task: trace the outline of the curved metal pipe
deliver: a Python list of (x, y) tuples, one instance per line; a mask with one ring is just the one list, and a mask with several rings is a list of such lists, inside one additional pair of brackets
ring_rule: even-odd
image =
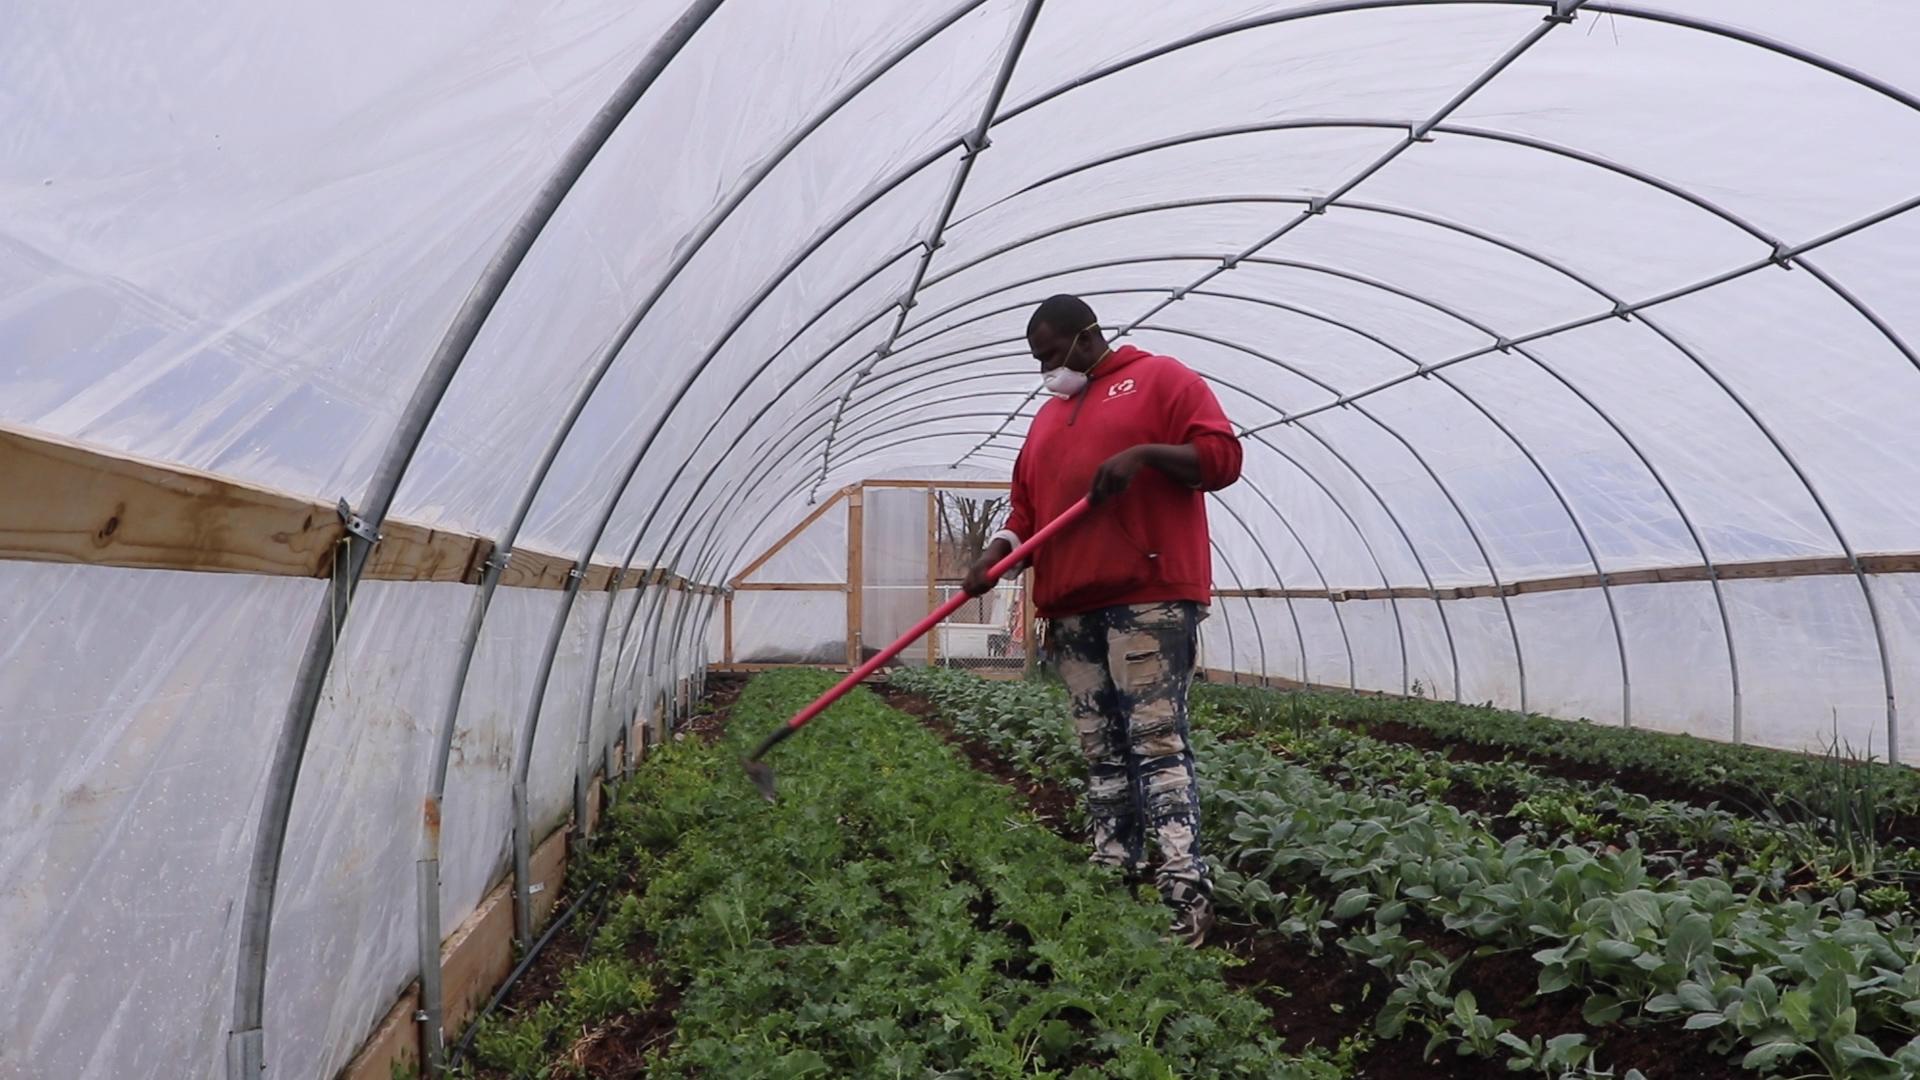
[[(1233, 580), (1239, 591), (1254, 631), (1256, 648), (1259, 656), (1261, 686), (1270, 685), (1263, 630), (1252, 603), (1252, 599), (1245, 584), (1227, 556), (1223, 547), (1216, 541), (1210, 539), (1209, 544), (1215, 556)], [(1229, 514), (1246, 530), (1246, 525), (1232, 509), (1228, 508)], [(1249, 537), (1255, 535), (1248, 530)]]
[[(1379, 575), (1383, 586), (1390, 589), (1392, 583), (1377, 555), (1376, 550), (1357, 520), (1331, 488), (1303, 463), (1264, 437), (1255, 437), (1265, 446), (1300, 471), (1329, 501), (1349, 524)], [(1398, 519), (1373, 486), (1353, 464), (1311, 430), (1303, 427), (1303, 431), (1322, 445), (1346, 468), (1351, 471), (1362, 485), (1381, 505), (1383, 510), (1398, 528)], [(1331, 593), (1332, 587), (1311, 551), (1291, 525), (1275, 508), (1274, 512), (1299, 545), (1321, 579), (1323, 587)], [(1394, 615), (1403, 668), (1403, 686), (1409, 677), (1404, 628), (1396, 599), (1389, 596), (1389, 603)], [(1341, 632), (1348, 656), (1350, 685), (1357, 681), (1357, 668), (1343, 614), (1335, 603), (1332, 609)], [(1216, 378), (1211, 380), (1242, 393), (1278, 413), (1282, 411), (1246, 389)], [(1416, 549), (1412, 548), (1410, 538), (1402, 527), (1400, 532), (1413, 558), (1424, 574), (1426, 568)], [(915, 421), (901, 427), (875, 434), (884, 435), (915, 426), (922, 421)], [(998, 413), (961, 414), (971, 418), (986, 417), (998, 417)], [(1433, 584), (1429, 575), (1427, 579), (1430, 590)], [(1443, 624), (1447, 618), (1441, 608)], [(1451, 633), (1449, 629), (1448, 636), (1451, 643)]]
[[(1285, 590), (1284, 579), (1266, 552), (1261, 539), (1235, 509), (1217, 493), (1210, 493), (1213, 502), (1225, 509), (1249, 538), (1281, 588)], [(1252, 598), (1239, 574), (1227, 559), (1223, 548), (1217, 543), (1213, 543), (1215, 552), (1243, 592), (1250, 619), (1258, 630), (1260, 624), (1252, 602)], [(1260, 642), (1262, 662), (1261, 674), (1263, 686), (1270, 683), (1265, 658), (1264, 637)], [(1295, 621), (1296, 637), (1302, 659), (1302, 669), (1304, 673), (1306, 652), (1304, 641), (1299, 639), (1299, 625)]]
[[(525, 787), (546, 687), (580, 579), (591, 564), (592, 553), (635, 472), (665, 424), (722, 347), (787, 276), (845, 226), (920, 171), (951, 152), (953, 143), (941, 146), (872, 189), (790, 259), (785, 270), (769, 281), (701, 360), (687, 371), (632, 459), (624, 477), (605, 506), (591, 539), (576, 563), (558, 609), (532, 687), (526, 722), (518, 742), (514, 782), (515, 802), (516, 940), (523, 945), (531, 938), (530, 867), (531, 839)], [(638, 328), (679, 275), (744, 200), (775, 167), (836, 112), (902, 60), (976, 8), (982, 0), (966, 0), (866, 71), (759, 165), (727, 202), (706, 218), (691, 243), (685, 246), (645, 300), (633, 311), (600, 357), (591, 380), (576, 400), (576, 407), (552, 442), (548, 464), (557, 453), (593, 390)], [(547, 476), (544, 468), (527, 490), (526, 500), (530, 503)], [(582, 793), (576, 778), (576, 800)]]
[[(705, 573), (711, 564), (711, 557), (719, 554), (714, 545), (723, 533), (722, 526), (738, 513), (739, 509), (749, 501), (747, 497), (763, 483), (776, 474), (772, 468), (761, 469), (757, 463), (754, 467), (757, 474), (741, 497), (730, 500), (727, 508), (721, 514), (708, 519), (706, 529), (707, 539), (700, 544), (696, 562), (700, 568), (696, 573)], [(969, 432), (942, 431), (922, 434), (886, 443), (866, 451), (845, 460), (850, 461), (873, 454), (877, 454), (894, 447), (935, 438), (950, 438), (956, 434), (965, 435)], [(693, 543), (700, 530), (698, 526), (683, 537), (679, 549), (668, 563), (676, 566), (681, 560), (689, 544)], [(907, 425), (903, 428), (863, 434), (856, 440), (849, 440), (849, 449), (856, 445), (878, 439), (916, 425)], [(656, 603), (653, 614), (648, 617), (647, 624), (652, 626), (661, 609)], [(797, 446), (782, 456), (783, 460), (802, 450), (804, 446)], [(741, 551), (752, 540), (750, 535), (742, 539), (738, 546)], [(765, 462), (770, 446), (761, 454), (761, 461)], [(797, 488), (788, 494), (797, 493)]]
[[(1454, 700), (1460, 700), (1461, 684), (1457, 650), (1444, 604), (1438, 599), (1436, 585), (1410, 534), (1390, 505), (1359, 468), (1348, 459), (1326, 438), (1302, 424), (1301, 429), (1353, 474), (1388, 516), (1421, 573), (1430, 594), (1434, 595), (1434, 601), (1448, 646), (1453, 678)], [(1475, 527), (1451, 492), (1417, 449), (1395, 429), (1367, 410), (1361, 408), (1362, 415), (1395, 439), (1427, 473), (1460, 517), (1471, 535), (1478, 539)], [(1251, 355), (1305, 380), (1326, 391), (1338, 395), (1336, 391), (1322, 381), (1278, 359), (1202, 334), (1192, 334), (1177, 330), (1171, 332), (1185, 334)], [(1211, 381), (1235, 390), (1278, 413), (1283, 411), (1245, 388), (1223, 379), (1210, 376)], [(1514, 636), (1516, 660), (1521, 666), (1520, 686), (1522, 690), (1521, 702), (1524, 710), (1525, 694), (1524, 662), (1521, 658), (1520, 645), (1509, 610), (1509, 627)], [(1371, 335), (1338, 320), (1327, 318), (1322, 320), (1358, 334), (1403, 356), (1398, 350)], [(1117, 289), (1109, 290), (1082, 291), (1081, 296), (1096, 296), (1155, 291), (1150, 289)], [(1498, 574), (1483, 546), (1480, 551), (1496, 586), (1500, 584)], [(1410, 688), (1405, 683), (1409, 677), (1404, 646), (1404, 630), (1401, 635), (1403, 658), (1403, 694)], [(1304, 473), (1309, 471), (1300, 462), (1268, 443), (1269, 448), (1280, 454)], [(1274, 302), (1273, 306), (1314, 318), (1321, 317), (1287, 305)], [(1389, 597), (1389, 601), (1395, 612), (1396, 626), (1401, 625), (1396, 599)], [(1002, 342), (991, 342), (977, 347), (992, 347)], [(1357, 529), (1357, 522), (1348, 514), (1349, 522)], [(1321, 485), (1330, 499), (1335, 498)]]
[[(965, 144), (966, 152), (956, 170), (927, 239), (922, 244), (923, 250), (890, 332), (873, 353), (874, 362), (885, 356), (897, 339), (911, 310), (915, 306), (920, 288), (932, 260), (943, 243), (943, 236), (978, 156), (990, 145), (988, 133), (1044, 0), (1028, 0), (1008, 46), (975, 126)], [(836, 415), (825, 444), (821, 472), (822, 480), (831, 469), (832, 446), (838, 428), (840, 411)], [(862, 379), (857, 376), (841, 400), (841, 410)]]
[[(419, 378), (370, 479), (364, 504), (356, 516), (341, 502), (348, 526), (346, 549), (311, 628), (269, 768), (248, 877), (241, 903), (232, 1017), (227, 1046), (227, 1073), (234, 1080), (252, 1080), (265, 1071), (264, 996), (274, 903), (294, 795), (316, 710), (333, 657), (338, 633), (350, 614), (350, 603), (398, 488), (435, 412), (494, 307), (547, 223), (615, 129), (714, 11), (720, 0), (694, 0), (664, 33), (577, 136), (515, 222), (467, 296)], [(438, 1055), (443, 1045), (436, 1036), (428, 1038), (428, 1053)]]
[[(1598, 415), (1623, 441), (1647, 469), (1676, 511), (1700, 555), (1715, 594), (1729, 655), (1729, 673), (1733, 688), (1735, 740), (1739, 742), (1741, 707), (1737, 655), (1718, 577), (1697, 528), (1669, 484), (1640, 447), (1610, 415), (1566, 377), (1521, 346), (1518, 351), (1532, 363), (1558, 381)], [(1393, 214), (1455, 231), (1496, 245), (1537, 262), (1613, 302), (1618, 300), (1595, 283), (1551, 259), (1517, 245), (1463, 226), (1414, 212), (1362, 204), (1345, 204), (1346, 208)], [(1366, 286), (1385, 290), (1427, 307), (1499, 340), (1501, 336), (1491, 328), (1451, 308), (1418, 294), (1350, 273), (1312, 264), (1280, 260), (1259, 259), (1254, 261), (1272, 265), (1281, 265), (1337, 276)], [(1197, 289), (1194, 293), (1263, 304), (1321, 320), (1363, 336), (1389, 349), (1419, 368), (1418, 360), (1371, 334), (1349, 324), (1264, 298)], [(991, 312), (951, 324), (912, 343), (918, 345), (951, 330), (990, 316)], [(1482, 404), (1442, 376), (1443, 382), (1464, 396), (1498, 426), (1505, 428)], [(950, 312), (992, 294), (982, 294), (950, 306), (940, 314)], [(1690, 351), (1654, 327), (1666, 341), (1685, 355)], [(1617, 613), (1609, 593), (1608, 602), (1617, 631), (1619, 627)], [(1630, 719), (1631, 711), (1623, 705), (1623, 715)], [(1625, 653), (1623, 641), (1617, 634), (1617, 642)], [(1623, 687), (1628, 682), (1623, 672)], [(1328, 388), (1337, 398), (1339, 393)]]
[[(1040, 95), (996, 119), (997, 124), (1079, 86), (1088, 84), (1142, 62), (1215, 37), (1298, 18), (1335, 12), (1401, 6), (1409, 0), (1383, 0), (1379, 2), (1328, 4), (1224, 25), (1122, 60)], [(1602, 3), (1590, 5), (1591, 10), (1658, 19), (1761, 45), (1865, 83), (1911, 105), (1912, 101), (1896, 91), (1806, 53), (1759, 40), (1755, 36), (1704, 21), (1671, 16), (1664, 13), (1649, 13), (1623, 6)], [(1551, 0), (1517, 0), (1522, 3), (1534, 2), (1538, 7)]]

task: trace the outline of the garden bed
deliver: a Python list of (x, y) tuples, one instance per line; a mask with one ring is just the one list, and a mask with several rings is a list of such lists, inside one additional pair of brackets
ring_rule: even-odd
[[(1461, 1075), (1487, 1075), (1505, 1068), (1551, 1075), (1571, 1063), (1641, 1069), (1649, 1078), (1732, 1076), (1908, 1076), (1920, 1061), (1920, 1040), (1912, 1039), (1920, 979), (1913, 925), (1901, 913), (1873, 916), (1848, 888), (1810, 900), (1767, 900), (1758, 887), (1744, 896), (1719, 878), (1695, 879), (1681, 865), (1655, 866), (1628, 836), (1604, 845), (1532, 826), (1521, 835), (1495, 836), (1485, 815), (1461, 812), (1440, 799), (1458, 779), (1415, 753), (1416, 776), (1398, 782), (1386, 772), (1408, 763), (1404, 746), (1376, 753), (1346, 733), (1319, 742), (1296, 731), (1287, 759), (1268, 751), (1257, 725), (1202, 708), (1196, 718), (1203, 796), (1224, 909), (1262, 929), (1228, 945), (1280, 935), (1298, 948), (1348, 956), (1372, 992), (1349, 1034), (1349, 1043), (1371, 1031), (1380, 1037), (1370, 1052), (1348, 1056), (1357, 1075), (1387, 1075), (1415, 1032), (1414, 1059), (1433, 1058), (1427, 1076), (1460, 1066), (1457, 1051), (1472, 1055)], [(1001, 753), (1001, 767), (1037, 776), (1071, 777), (1079, 770), (1057, 687), (987, 685), (941, 673), (912, 673), (896, 679), (933, 699), (949, 725)], [(1319, 1000), (1338, 999), (1343, 983), (1322, 973), (1286, 971), (1268, 978), (1305, 978)], [(1729, 819), (1716, 809), (1705, 818), (1718, 829)], [(1284, 1024), (1286, 1004), (1263, 996)], [(1307, 760), (1316, 752), (1338, 752), (1339, 760)], [(1214, 728), (1240, 737), (1223, 743)]]
[(1342, 1073), (1325, 1062), (1287, 1052), (1255, 997), (1227, 985), (1225, 953), (1184, 949), (1164, 939), (1165, 911), (1084, 862), (1083, 852), (1022, 811), (1012, 790), (976, 770), (920, 724), (858, 691), (776, 754), (781, 800), (761, 801), (737, 765), (750, 742), (832, 682), (816, 672), (781, 672), (750, 683), (716, 737), (671, 740), (618, 789), (595, 845), (577, 857), (569, 891), (605, 893), (605, 910), (551, 966), (480, 1032), (471, 1073), (483, 1076), (1248, 1076), (1330, 1080)]

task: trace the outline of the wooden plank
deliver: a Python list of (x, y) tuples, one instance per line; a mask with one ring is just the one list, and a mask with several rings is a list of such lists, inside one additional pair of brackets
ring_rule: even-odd
[(1859, 556), (1862, 567), (1866, 572), (1874, 574), (1910, 573), (1920, 572), (1920, 553), (1892, 553)]
[(491, 541), (471, 535), (436, 530), (402, 521), (389, 521), (383, 525), (381, 542), (374, 547), (364, 576), (371, 580), (448, 582), (478, 584), (484, 563), (494, 546)]
[(330, 572), (333, 546), (345, 533), (335, 509), (315, 501), (194, 471), (113, 454), (46, 436), (0, 427), (0, 540), (0, 558), (126, 567), (318, 577)]
[(596, 770), (588, 789), (586, 835), (592, 836), (599, 822), (604, 798), (604, 774)]
[[(331, 574), (338, 541), (346, 534), (335, 507), (324, 502), (166, 463), (145, 460), (37, 433), (0, 426), (0, 527), (0, 559), (191, 571), (325, 578)], [(364, 579), (478, 584), (495, 544), (488, 538), (389, 518), (369, 559)], [(516, 549), (500, 579), (507, 587), (563, 589), (575, 559), (542, 551)], [(609, 588), (617, 566), (595, 563), (582, 585), (588, 591)]]
[[(322, 578), (329, 575), (343, 527), (330, 503), (167, 463), (151, 461), (41, 433), (0, 426), (0, 551), (0, 559), (157, 569)], [(368, 563), (368, 580), (478, 583), (493, 544), (486, 538), (394, 519), (382, 523), (383, 538)], [(1603, 582), (1598, 574), (1577, 574), (1447, 588), (1217, 590), (1217, 595), (1329, 600), (1464, 599), (1595, 588)], [(1850, 575), (1855, 569), (1845, 557), (1825, 556), (1702, 566), (1650, 567), (1608, 571), (1608, 585), (1738, 580)], [(564, 589), (575, 559), (537, 550), (517, 550), (501, 575), (501, 585), (519, 588)], [(925, 490), (1008, 490), (1004, 481), (880, 479), (863, 482), (867, 488)], [(1860, 569), (1871, 574), (1920, 573), (1920, 551), (1861, 555)], [(735, 583), (754, 572), (841, 499), (856, 497), (860, 484), (840, 489), (735, 579)], [(650, 583), (707, 596), (719, 591), (656, 568), (618, 583), (623, 590)], [(594, 562), (584, 574), (583, 591), (613, 589), (616, 566)], [(849, 657), (858, 650), (859, 588), (849, 583)], [(857, 547), (858, 526), (850, 523), (850, 550)]]
[(848, 590), (846, 612), (846, 658), (850, 669), (863, 661), (863, 654), (864, 520), (864, 489), (855, 489), (848, 496), (847, 563)]
[(532, 854), (530, 860), (530, 874), (533, 885), (540, 889), (531, 896), (533, 924), (536, 928), (543, 926), (555, 907), (563, 880), (568, 854), (568, 830), (563, 827), (554, 831)]
[(731, 663), (735, 660), (734, 639), (734, 595), (730, 591), (724, 598), (723, 619), (723, 662)]
[(884, 489), (913, 489), (926, 488), (956, 490), (1010, 490), (1011, 481), (953, 480), (926, 480), (869, 479), (861, 482), (864, 487)]
[(785, 582), (763, 583), (748, 582), (738, 584), (731, 587), (736, 592), (770, 591), (775, 592), (809, 591), (816, 592), (847, 592), (849, 587), (846, 583), (817, 583)]
[(831, 509), (837, 503), (848, 496), (850, 488), (840, 488), (829, 499), (819, 505), (796, 525), (770, 546), (759, 556), (729, 580), (729, 584), (737, 587), (745, 578), (749, 577)]
[[(1388, 599), (1441, 600), (1501, 597), (1600, 588), (1603, 576), (1589, 573), (1505, 581), (1497, 586), (1490, 583), (1429, 590), (1423, 587), (1357, 588), (1343, 590), (1256, 588), (1222, 588), (1213, 590), (1216, 598), (1278, 598), (1331, 600), (1335, 602)], [(1603, 579), (1606, 585), (1621, 587), (1660, 583), (1708, 582), (1715, 576), (1723, 580), (1763, 580), (1815, 576), (1842, 576), (1854, 573), (1848, 559), (1836, 556), (1717, 564), (1711, 568), (1695, 565), (1642, 568), (1608, 572)], [(1861, 570), (1871, 574), (1920, 573), (1920, 553), (1890, 553), (1860, 556)]]
[(512, 889), (510, 880), (499, 883), (443, 943), (441, 954), (443, 1006), (443, 1026), (449, 1040), (455, 1038), (513, 967)]
[(612, 591), (613, 579), (619, 568), (611, 564), (592, 563), (588, 567), (581, 584), (581, 592), (595, 592)]
[(708, 672), (723, 674), (749, 674), (770, 671), (797, 669), (819, 670), (844, 673), (852, 670), (853, 665), (840, 664), (836, 665), (789, 662), (738, 662), (729, 664), (708, 665)]
[(414, 1017), (420, 1007), (417, 981), (411, 984), (385, 1016), (356, 1054), (339, 1074), (340, 1080), (389, 1080), (401, 1070), (417, 1066), (420, 1061), (419, 1029)]

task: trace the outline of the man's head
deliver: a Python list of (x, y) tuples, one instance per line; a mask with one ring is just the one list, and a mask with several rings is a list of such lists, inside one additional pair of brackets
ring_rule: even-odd
[(1027, 339), (1032, 355), (1040, 362), (1042, 374), (1063, 366), (1075, 372), (1087, 373), (1110, 349), (1098, 326), (1095, 314), (1085, 301), (1075, 296), (1060, 294), (1043, 301), (1030, 318), (1027, 330)]

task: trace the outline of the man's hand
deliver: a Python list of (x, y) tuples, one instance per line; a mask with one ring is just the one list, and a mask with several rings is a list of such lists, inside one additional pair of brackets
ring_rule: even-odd
[(1201, 476), (1198, 452), (1191, 445), (1141, 444), (1116, 453), (1101, 465), (1095, 475), (1089, 495), (1090, 503), (1097, 505), (1123, 492), (1143, 466), (1154, 467), (1177, 483), (1196, 488), (1200, 485)]
[(988, 574), (992, 567), (1012, 553), (1012, 546), (1003, 538), (989, 542), (981, 557), (968, 570), (963, 583), (963, 589), (969, 596), (978, 597), (990, 592), (998, 582)]
[(1146, 461), (1146, 446), (1137, 446), (1119, 452), (1106, 460), (1099, 468), (1094, 477), (1089, 495), (1089, 503), (1096, 506), (1125, 491)]

